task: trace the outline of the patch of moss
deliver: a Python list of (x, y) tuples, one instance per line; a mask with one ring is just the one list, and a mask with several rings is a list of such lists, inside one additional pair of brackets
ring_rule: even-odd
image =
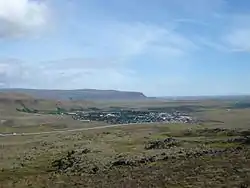
[(215, 143), (211, 143), (207, 144), (208, 147), (215, 148), (233, 148), (239, 146), (239, 143), (235, 143), (221, 142), (213, 142)]

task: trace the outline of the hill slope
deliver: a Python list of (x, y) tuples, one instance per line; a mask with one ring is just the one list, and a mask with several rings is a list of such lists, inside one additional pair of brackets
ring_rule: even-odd
[(143, 93), (137, 92), (122, 91), (112, 90), (98, 90), (92, 89), (72, 90), (55, 90), (25, 89), (0, 89), (0, 92), (9, 93), (19, 93), (29, 95), (36, 98), (48, 99), (63, 100), (142, 100), (147, 98)]

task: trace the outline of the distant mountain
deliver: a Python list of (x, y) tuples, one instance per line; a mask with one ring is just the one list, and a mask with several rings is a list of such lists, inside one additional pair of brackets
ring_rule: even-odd
[(12, 88), (14, 89), (0, 89), (0, 92), (4, 93), (19, 94), (24, 94), (37, 98), (45, 99), (62, 100), (143, 100), (148, 98), (143, 94), (144, 93), (138, 92), (123, 91), (111, 90), (102, 90), (90, 89), (70, 90), (53, 90), (33, 89), (16, 89)]
[(166, 97), (158, 97), (158, 99), (174, 100), (178, 101), (182, 101), (184, 100), (189, 101), (206, 100), (222, 100), (226, 101), (237, 100), (250, 100), (250, 95), (216, 95), (218, 96), (214, 95), (215, 96), (209, 95), (211, 96), (207, 95), (209, 96), (176, 96), (170, 97), (172, 96)]

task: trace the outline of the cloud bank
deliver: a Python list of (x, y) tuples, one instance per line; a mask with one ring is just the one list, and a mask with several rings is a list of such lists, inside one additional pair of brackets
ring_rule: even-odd
[(46, 2), (41, 1), (29, 0), (0, 0), (0, 38), (7, 38), (18, 37), (26, 35), (34, 32), (41, 29), (46, 25), (48, 17), (48, 8), (45, 3)]

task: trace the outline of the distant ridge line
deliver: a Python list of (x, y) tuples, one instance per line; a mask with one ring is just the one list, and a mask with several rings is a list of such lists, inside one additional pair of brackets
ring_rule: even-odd
[(130, 91), (109, 90), (87, 89), (75, 89), (71, 90), (49, 89), (36, 89), (16, 88), (1, 88), (0, 92), (5, 93), (9, 93), (24, 94), (37, 98), (45, 99), (62, 100), (142, 100), (147, 99), (147, 95), (146, 97), (142, 92)]

